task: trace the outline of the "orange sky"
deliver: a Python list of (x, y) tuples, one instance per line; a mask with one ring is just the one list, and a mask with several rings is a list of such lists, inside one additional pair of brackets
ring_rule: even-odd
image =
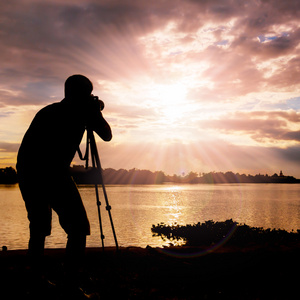
[(103, 167), (161, 170), (170, 175), (190, 172), (229, 171), (250, 174), (263, 173), (274, 174), (282, 169), (285, 174), (300, 178), (300, 75), (300, 2), (296, 0), (286, 1), (238, 1), (233, 0), (193, 1), (150, 1), (108, 0), (80, 1), (62, 0), (58, 1), (12, 0), (0, 4), (0, 49), (1, 53), (0, 90), (0, 167), (15, 166), (17, 151), (22, 138), (35, 113), (46, 104), (59, 101), (63, 98), (63, 87), (65, 79), (72, 74), (84, 74), (94, 82), (94, 93), (106, 102), (104, 115), (111, 125), (114, 136), (110, 143), (99, 142), (98, 146)]

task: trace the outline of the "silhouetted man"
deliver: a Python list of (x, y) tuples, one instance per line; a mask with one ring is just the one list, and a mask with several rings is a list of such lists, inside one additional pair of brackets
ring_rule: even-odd
[(45, 237), (51, 233), (51, 225), (52, 209), (58, 214), (60, 224), (67, 234), (68, 238), (66, 249), (67, 260), (71, 264), (83, 258), (86, 242), (86, 235), (90, 235), (90, 225), (80, 195), (74, 182), (69, 173), (70, 164), (78, 148), (86, 128), (93, 129), (104, 141), (111, 141), (112, 135), (110, 127), (103, 117), (100, 109), (101, 101), (93, 98), (91, 94), (93, 86), (89, 79), (81, 75), (73, 75), (65, 81), (65, 98), (61, 101), (47, 106), (39, 111), (34, 118), (23, 139), (18, 153), (17, 164), (17, 169), (19, 180), (19, 185), (26, 207), (30, 224), (30, 237), (28, 254), (34, 259), (43, 256)]

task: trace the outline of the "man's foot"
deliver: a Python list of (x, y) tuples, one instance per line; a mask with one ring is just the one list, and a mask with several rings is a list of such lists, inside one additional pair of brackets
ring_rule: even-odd
[[(66, 276), (66, 277), (65, 281), (62, 287), (62, 293), (65, 297), (69, 297), (71, 299), (100, 299), (99, 295), (97, 291), (96, 286), (93, 281), (87, 274), (83, 273), (78, 273), (75, 277), (73, 273), (72, 276)], [(63, 298), (61, 299), (65, 299), (67, 298)]]

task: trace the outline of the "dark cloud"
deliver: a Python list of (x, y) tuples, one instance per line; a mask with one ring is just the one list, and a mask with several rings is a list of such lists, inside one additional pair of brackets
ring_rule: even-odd
[(272, 150), (276, 156), (280, 158), (283, 161), (287, 161), (294, 164), (296, 169), (297, 168), (299, 167), (300, 159), (300, 146), (292, 146), (294, 147), (282, 148), (273, 148)]
[(17, 152), (19, 148), (20, 144), (19, 143), (15, 143), (1, 142), (0, 140), (0, 152)]
[[(20, 92), (23, 104), (41, 102), (48, 102), (49, 99), (40, 99), (39, 90), (43, 90), (44, 98), (50, 97), (53, 93), (53, 89), (57, 91), (68, 75), (80, 72), (92, 76), (96, 74), (101, 75), (101, 70), (114, 70), (113, 74), (118, 74), (120, 68), (117, 64), (125, 57), (117, 59), (117, 53), (112, 53), (117, 50), (120, 56), (124, 55), (124, 51), (119, 51), (124, 48), (124, 39), (129, 47), (128, 52), (138, 60), (132, 33), (129, 29), (132, 20), (137, 20), (136, 9), (132, 9), (132, 5), (126, 8), (114, 7), (93, 4), (89, 5), (72, 5), (60, 3), (23, 3), (13, 6), (12, 4), (2, 5), (1, 40), (0, 48), (1, 54), (1, 70), (0, 74), (1, 84), (7, 89)], [(5, 96), (1, 101), (6, 102)], [(19, 100), (14, 103), (19, 104)]]
[[(299, 30), (295, 28), (299, 15), (300, 2), (295, 0), (287, 1), (242, 1), (238, 0), (212, 1), (139, 1), (126, 0), (122, 1), (9, 1), (1, 3), (1, 42), (0, 46), (1, 56), (1, 84), (12, 90), (21, 91), (23, 103), (34, 103), (47, 100), (34, 99), (33, 94), (39, 94), (36, 83), (43, 87), (50, 85), (50, 89), (44, 89), (47, 98), (66, 77), (77, 70), (89, 75), (107, 78), (126, 76), (132, 71), (132, 66), (136, 65), (136, 70), (148, 71), (149, 64), (144, 57), (136, 39), (164, 26), (171, 21), (175, 22), (174, 32), (186, 32), (186, 37), (190, 37), (202, 27), (211, 22), (221, 25), (234, 19), (234, 24), (228, 33), (234, 37), (229, 50), (219, 49), (218, 44), (198, 52), (198, 58), (210, 61), (213, 66), (206, 72), (207, 77), (216, 82), (215, 92), (227, 97), (246, 94), (261, 89), (266, 83), (253, 61), (252, 56), (263, 59), (294, 53), (298, 54), (296, 47), (299, 41)], [(299, 60), (294, 58), (286, 65), (284, 70), (280, 70), (268, 80), (269, 84), (281, 86), (289, 86), (291, 82), (297, 84), (296, 75), (299, 75)], [(274, 39), (264, 43), (257, 41), (258, 36), (262, 37), (274, 34)], [(285, 32), (274, 32), (274, 28), (283, 25), (288, 25)], [(222, 41), (224, 33), (221, 26), (215, 33)], [(241, 82), (232, 89), (232, 82), (238, 78)], [(222, 56), (222, 64), (215, 64)], [(198, 59), (195, 51), (192, 58)], [(1, 100), (6, 103), (5, 97)]]
[(291, 140), (300, 142), (300, 130), (296, 131), (292, 131), (286, 132), (282, 134), (281, 138), (287, 140)]
[(299, 84), (300, 62), (300, 58), (298, 57), (294, 57), (287, 61), (285, 65), (283, 65), (269, 80), (268, 78), (268, 83), (273, 86), (280, 88), (284, 88), (289, 91), (293, 89), (298, 88)]
[(278, 111), (270, 112), (265, 112), (260, 111), (256, 112), (237, 112), (233, 114), (228, 114), (223, 116), (218, 119), (213, 119), (205, 121), (201, 121), (200, 124), (202, 128), (213, 129), (217, 129), (222, 132), (235, 133), (242, 133), (251, 136), (253, 139), (261, 142), (265, 139), (269, 139), (275, 142), (282, 140), (286, 140), (300, 142), (300, 137), (299, 130), (294, 130), (290, 129), (289, 122), (296, 126), (300, 121), (300, 114), (293, 111), (289, 112)]

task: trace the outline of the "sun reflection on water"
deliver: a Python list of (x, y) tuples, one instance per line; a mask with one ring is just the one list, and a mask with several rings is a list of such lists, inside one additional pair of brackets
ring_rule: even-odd
[(166, 187), (165, 188), (165, 192), (166, 190), (167, 194), (164, 200), (167, 202), (168, 207), (169, 211), (168, 214), (169, 224), (176, 224), (180, 219), (183, 213), (183, 206), (181, 205), (180, 192), (182, 191), (182, 187), (174, 185)]
[(183, 189), (182, 186), (174, 185), (169, 185), (171, 186), (166, 186), (162, 188), (163, 190), (173, 192), (179, 191)]

